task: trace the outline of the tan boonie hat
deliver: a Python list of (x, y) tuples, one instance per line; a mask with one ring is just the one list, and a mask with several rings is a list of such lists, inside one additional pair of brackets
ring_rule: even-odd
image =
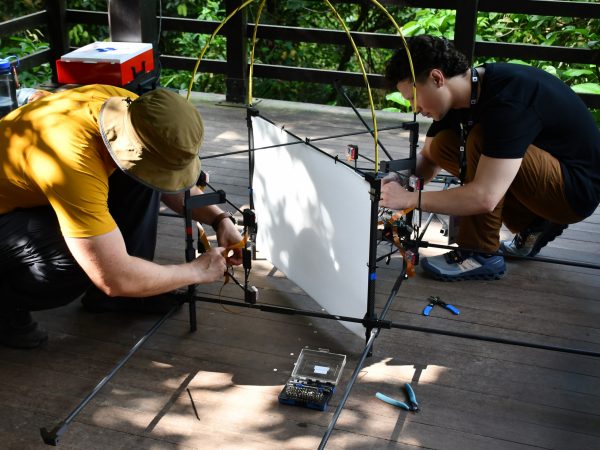
[(203, 139), (203, 123), (199, 112), (181, 96), (174, 92), (164, 89), (157, 89), (144, 94), (133, 101), (129, 98), (119, 97), (112, 97), (105, 101), (101, 109), (99, 119), (101, 135), (111, 156), (121, 170), (138, 181), (156, 190), (167, 193), (174, 193), (188, 189), (197, 182), (200, 172), (199, 150)]

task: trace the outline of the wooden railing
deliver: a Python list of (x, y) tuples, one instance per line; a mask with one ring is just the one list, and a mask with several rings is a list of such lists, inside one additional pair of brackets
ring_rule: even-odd
[[(390, 0), (380, 2), (387, 5), (401, 5), (456, 10), (455, 45), (470, 58), (479, 57), (494, 57), (600, 65), (600, 51), (592, 49), (476, 41), (478, 11), (489, 12), (529, 14), (564, 17), (600, 18), (600, 3), (594, 3), (541, 0), (415, 0), (399, 1)], [(50, 48), (22, 58), (21, 67), (25, 69), (49, 62), (55, 70), (54, 61), (70, 50), (67, 35), (68, 27), (73, 24), (96, 25), (108, 25), (110, 18), (112, 40), (156, 42), (157, 33), (156, 0), (111, 0), (111, 12), (96, 12), (66, 9), (64, 0), (48, 0), (46, 10), (0, 24), (0, 35), (9, 35), (19, 31), (44, 26), (48, 27)], [(205, 73), (226, 74), (227, 100), (243, 103), (247, 85), (247, 48), (254, 26), (247, 23), (246, 14), (242, 10), (220, 32), (227, 40), (227, 56), (225, 61), (204, 59), (199, 69)], [(362, 74), (320, 69), (263, 64), (255, 64), (254, 77), (294, 81), (306, 81), (320, 83), (332, 83), (337, 80), (344, 86), (364, 86)], [(347, 45), (348, 39), (343, 31), (267, 25), (259, 25), (257, 38), (295, 42)], [(217, 28), (219, 22), (169, 17), (161, 17), (161, 30), (210, 34)], [(402, 44), (399, 36), (390, 34), (352, 32), (353, 37), (358, 46), (383, 49), (399, 48)], [(173, 55), (160, 55), (161, 67), (192, 71), (197, 59)], [(581, 94), (581, 98), (591, 108), (600, 108), (600, 95)], [(375, 88), (383, 86), (383, 77), (379, 74), (369, 74), (369, 83)], [(224, 0), (227, 12), (232, 11), (243, 2), (239, 0)]]

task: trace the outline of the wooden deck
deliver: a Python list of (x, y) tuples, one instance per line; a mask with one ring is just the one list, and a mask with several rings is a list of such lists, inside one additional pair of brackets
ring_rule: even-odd
[[(186, 309), (171, 317), (73, 422), (59, 444), (64, 449), (316, 449), (351, 376), (365, 342), (334, 321), (207, 304), (198, 304), (199, 330), (190, 334)], [(394, 329), (381, 332), (330, 438), (327, 449), (596, 449), (600, 448), (600, 359), (595, 358)], [(529, 341), (536, 343), (600, 351), (600, 275), (598, 270), (527, 261), (508, 263), (509, 274), (500, 281), (486, 282), (437, 283), (418, 274), (403, 284), (387, 318), (398, 323)], [(36, 317), (50, 332), (50, 341), (38, 350), (22, 351), (0, 348), (0, 449), (44, 449), (38, 428), (56, 426), (161, 316), (83, 312), (78, 301), (65, 308), (36, 313)], [(348, 356), (348, 363), (327, 413), (278, 404), (277, 397), (302, 347), (325, 348)], [(258, 104), (261, 113), (303, 137), (313, 138), (363, 130), (351, 110), (264, 101)], [(197, 102), (206, 124), (205, 155), (248, 148), (245, 110), (217, 103), (221, 98), (204, 96)], [(572, 225), (540, 255), (600, 264), (600, 212), (581, 223)], [(255, 261), (250, 279), (259, 289), (261, 302), (320, 311), (314, 302), (266, 261)], [(247, 162), (245, 154), (205, 160), (202, 167), (211, 174), (211, 184), (226, 191), (230, 200), (240, 208), (247, 203)], [(183, 226), (180, 218), (162, 217), (157, 260), (164, 263), (183, 261)], [(408, 413), (375, 399), (376, 391), (401, 399), (404, 382), (412, 384), (422, 409), (418, 414)], [(399, 260), (395, 258), (378, 270), (377, 297), (382, 306), (398, 273)], [(354, 143), (365, 149), (373, 147), (367, 136), (319, 142), (320, 147), (344, 157), (347, 144)], [(437, 295), (461, 309), (459, 317), (437, 308), (428, 319), (420, 314), (430, 295)], [(406, 133), (396, 131), (381, 135), (383, 143), (397, 157), (406, 151)], [(226, 299), (241, 298), (241, 291), (230, 283), (219, 294)], [(397, 117), (381, 113), (379, 127), (397, 123)], [(197, 291), (216, 296), (220, 285), (201, 286)], [(426, 238), (440, 243), (441, 236), (433, 224)]]

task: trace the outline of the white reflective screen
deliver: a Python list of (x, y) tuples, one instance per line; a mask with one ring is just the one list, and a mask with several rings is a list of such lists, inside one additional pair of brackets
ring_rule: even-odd
[[(255, 209), (258, 225), (257, 250), (331, 314), (363, 318), (367, 310), (368, 264), (371, 202), (368, 183), (353, 170), (305, 144), (301, 143), (255, 151), (253, 186)], [(298, 141), (294, 137), (260, 117), (252, 117), (255, 148)], [(364, 327), (359, 323), (340, 322), (358, 335), (364, 336)]]

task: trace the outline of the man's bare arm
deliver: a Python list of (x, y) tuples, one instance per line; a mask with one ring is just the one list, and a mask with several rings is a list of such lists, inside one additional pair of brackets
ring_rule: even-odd
[(432, 137), (426, 137), (424, 145), (421, 151), (418, 153), (417, 157), (416, 174), (422, 177), (425, 183), (430, 181), (441, 171), (441, 167), (437, 166), (433, 161), (430, 155), (430, 145), (433, 139)]
[(191, 284), (209, 283), (221, 279), (226, 269), (225, 261), (221, 254), (224, 249), (219, 247), (212, 249), (190, 263), (175, 265), (161, 265), (128, 255), (120, 229), (116, 229), (103, 235), (86, 238), (64, 238), (74, 258), (97, 287), (109, 296), (141, 297), (154, 295), (170, 291)]
[[(486, 213), (492, 211), (504, 196), (518, 172), (522, 159), (503, 159), (481, 156), (479, 162), (474, 180), (460, 187), (443, 191), (431, 192), (423, 192), (421, 196), (421, 206), (423, 210), (436, 213), (456, 215), (472, 215)], [(386, 183), (382, 188), (381, 205), (400, 210), (417, 206), (418, 198), (418, 193), (407, 191), (397, 183)]]

